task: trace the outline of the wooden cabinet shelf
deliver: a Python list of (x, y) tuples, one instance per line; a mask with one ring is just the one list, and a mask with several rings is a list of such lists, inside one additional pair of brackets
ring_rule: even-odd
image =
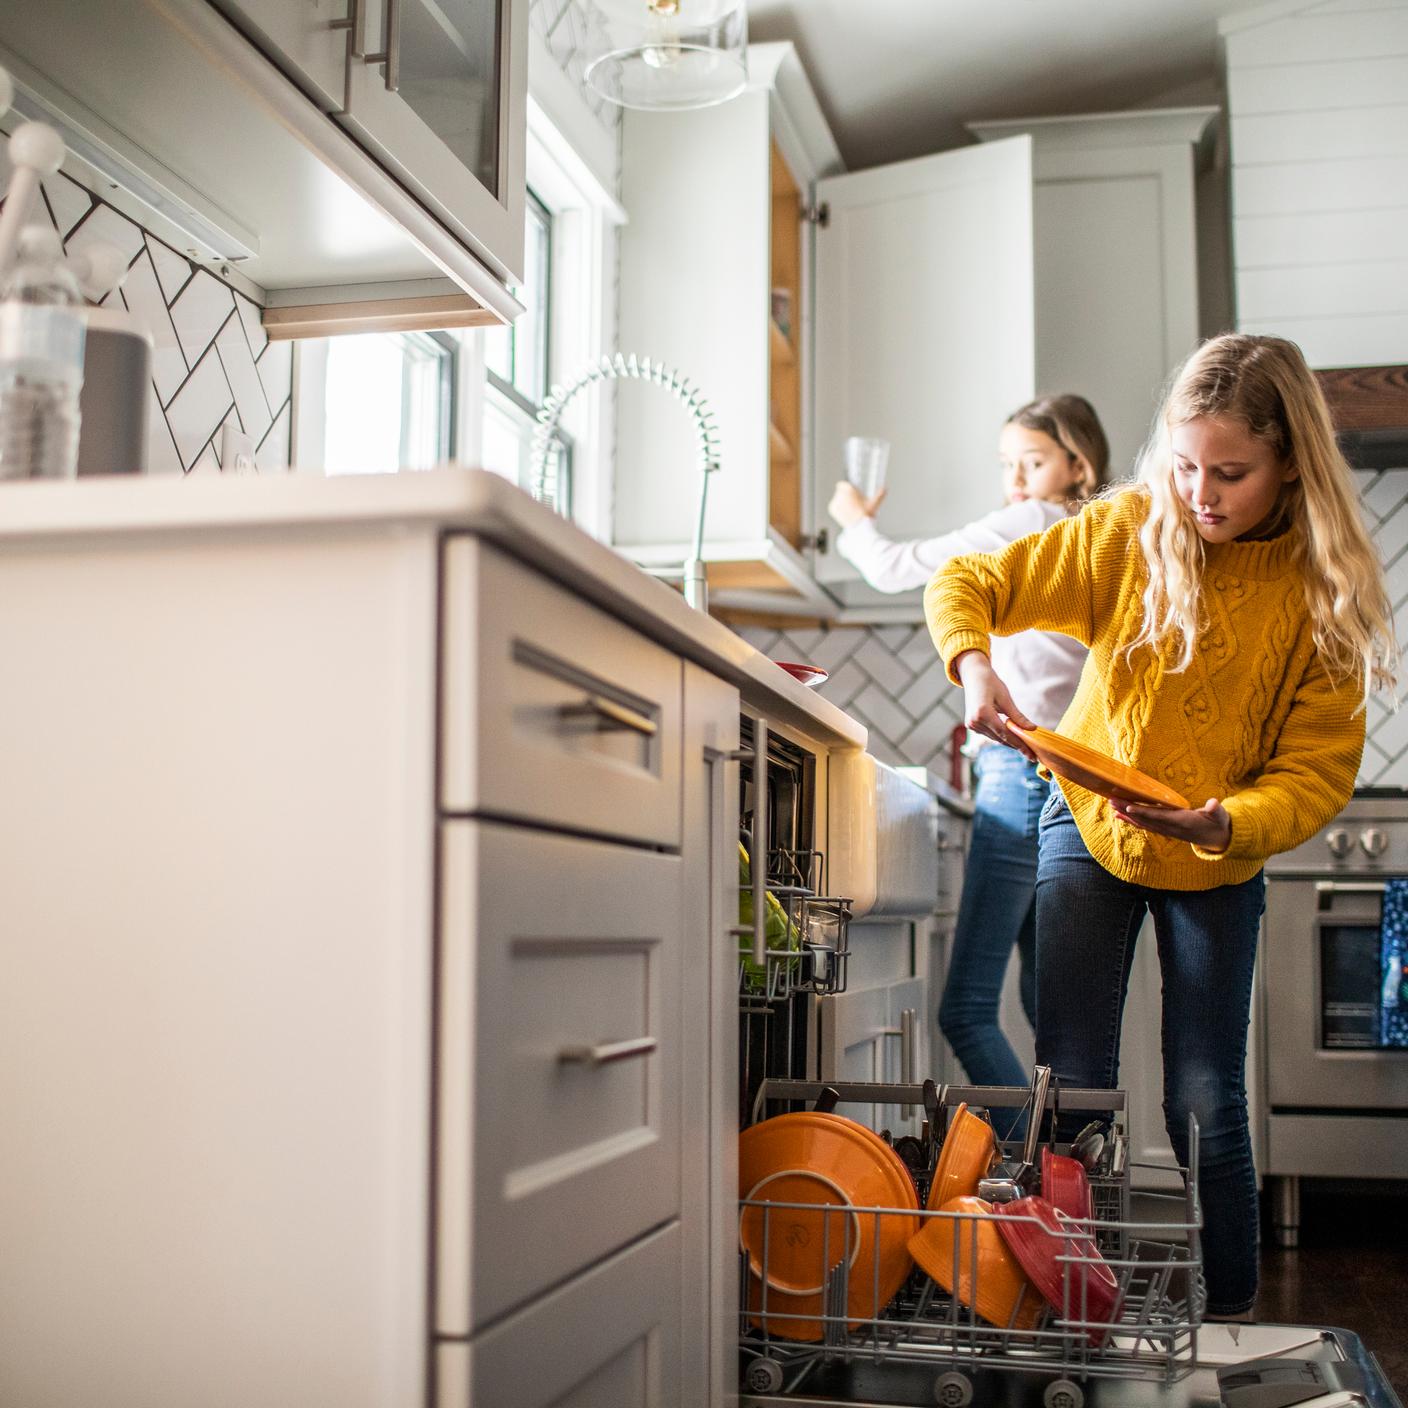
[(769, 422), (769, 447), (771, 460), (775, 463), (792, 463), (795, 459), (795, 453), (792, 444), (775, 423)]

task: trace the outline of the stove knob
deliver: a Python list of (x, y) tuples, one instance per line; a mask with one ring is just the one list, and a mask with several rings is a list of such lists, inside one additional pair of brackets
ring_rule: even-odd
[(1360, 833), (1359, 843), (1364, 852), (1371, 857), (1378, 857), (1386, 850), (1388, 843), (1388, 836), (1380, 829), (1371, 827)]
[(1334, 858), (1342, 858), (1348, 854), (1353, 845), (1353, 839), (1349, 831), (1341, 827), (1333, 829), (1327, 833), (1325, 838), (1328, 849)]

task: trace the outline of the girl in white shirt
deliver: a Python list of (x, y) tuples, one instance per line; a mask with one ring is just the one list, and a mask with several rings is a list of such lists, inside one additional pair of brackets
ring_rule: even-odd
[[(975, 814), (950, 965), (938, 1023), (972, 1084), (1023, 1085), (1029, 1080), (998, 1023), (999, 999), (1013, 944), (1019, 951), (1021, 1000), (1029, 1022), (1035, 1024), (1034, 905), (1038, 817), (1050, 790), (1031, 761), (1016, 751), (980, 742), (974, 762)], [(884, 492), (866, 501), (849, 482), (838, 483), (827, 510), (843, 526), (836, 547), (878, 591), (898, 592), (926, 584), (941, 564), (966, 553), (996, 551), (1073, 513), (1104, 481), (1108, 465), (1108, 442), (1093, 407), (1081, 396), (1065, 394), (1041, 398), (1017, 410), (1003, 426), (998, 441), (1006, 506), (937, 539), (894, 541), (882, 536), (873, 518)], [(1084, 647), (1069, 637), (1034, 630), (992, 640), (991, 662), (1021, 710), (1037, 723), (1055, 728), (1072, 697), (1087, 653)]]

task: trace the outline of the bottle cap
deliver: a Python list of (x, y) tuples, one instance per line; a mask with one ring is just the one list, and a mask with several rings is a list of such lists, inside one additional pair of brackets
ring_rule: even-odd
[(31, 224), (24, 227), (19, 236), (19, 258), (34, 261), (42, 260), (57, 261), (63, 257), (62, 243), (58, 234), (51, 226), (39, 224)]

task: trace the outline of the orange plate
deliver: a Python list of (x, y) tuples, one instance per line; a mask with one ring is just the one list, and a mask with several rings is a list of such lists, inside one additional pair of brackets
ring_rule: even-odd
[(997, 1153), (994, 1132), (989, 1124), (968, 1110), (966, 1103), (959, 1103), (949, 1125), (930, 1186), (926, 1207), (932, 1212), (956, 1197), (976, 1195), (978, 1181), (986, 1175)]
[(993, 1205), (976, 1197), (962, 1196), (949, 1201), (936, 1211), (957, 1216), (930, 1216), (907, 1246), (919, 1266), (936, 1282), (987, 1321), (999, 1326), (1028, 1330), (1035, 1326), (1045, 1306), (1017, 1258), (1005, 1243), (992, 1216)]
[[(748, 1303), (755, 1324), (782, 1338), (818, 1342), (823, 1336), (823, 1293), (826, 1271), (844, 1259), (850, 1262), (846, 1313), (851, 1328), (878, 1318), (909, 1275), (913, 1265), (906, 1243), (918, 1231), (918, 1218), (900, 1213), (882, 1215), (851, 1211), (864, 1206), (918, 1210), (914, 1186), (901, 1159), (875, 1133), (844, 1117), (814, 1111), (780, 1115), (744, 1130), (739, 1137), (740, 1197), (746, 1200), (812, 1204), (817, 1209), (746, 1207), (740, 1213), (739, 1238), (750, 1264)], [(766, 1308), (762, 1275), (765, 1253), (767, 1269)]]
[(1023, 728), (1008, 721), (1008, 728), (1026, 741), (1039, 761), (1053, 773), (1090, 791), (1106, 797), (1185, 810), (1189, 809), (1189, 802), (1173, 789), (1142, 772), (1082, 744), (1043, 727)]

